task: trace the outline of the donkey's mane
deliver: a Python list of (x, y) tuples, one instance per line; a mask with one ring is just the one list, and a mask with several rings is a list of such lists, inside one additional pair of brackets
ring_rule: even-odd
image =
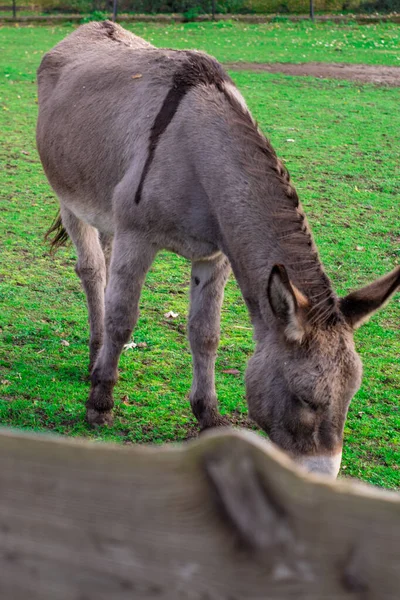
[(272, 173), (278, 184), (277, 197), (279, 204), (271, 214), (276, 235), (290, 274), (293, 274), (302, 291), (309, 299), (312, 305), (310, 317), (313, 323), (323, 326), (336, 323), (340, 318), (340, 314), (337, 297), (325, 272), (322, 264), (296, 190), (291, 181), (289, 171), (278, 157), (270, 142), (261, 131), (257, 123), (250, 114), (233, 95), (226, 93), (227, 98), (234, 112), (235, 117), (234, 124), (239, 127), (247, 143), (262, 155), (263, 159), (254, 163), (250, 161), (248, 152), (244, 153), (244, 159), (246, 170), (257, 177), (265, 180), (266, 172)]

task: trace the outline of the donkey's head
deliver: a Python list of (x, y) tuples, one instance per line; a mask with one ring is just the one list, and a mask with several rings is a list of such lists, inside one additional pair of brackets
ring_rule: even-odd
[(344, 424), (351, 399), (360, 386), (362, 371), (361, 362), (354, 348), (353, 331), (381, 307), (400, 286), (400, 267), (370, 285), (339, 300), (335, 319), (329, 324), (319, 324), (313, 317), (315, 311), (307, 299), (290, 281), (284, 267), (277, 264), (272, 270), (266, 292), (271, 319), (265, 337), (258, 341), (254, 356), (250, 359), (246, 376), (247, 398), (250, 415), (268, 434), (273, 441), (309, 470), (337, 476), (341, 461)]

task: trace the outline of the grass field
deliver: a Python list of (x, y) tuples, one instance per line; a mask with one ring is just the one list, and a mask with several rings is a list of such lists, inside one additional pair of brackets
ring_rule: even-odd
[[(242, 23), (220, 22), (213, 23), (159, 24), (138, 23), (125, 25), (126, 27), (158, 46), (181, 48), (196, 48), (207, 52), (215, 56), (221, 61), (284, 62), (300, 63), (310, 61), (358, 63), (400, 66), (400, 26), (392, 23), (383, 23), (364, 25), (337, 24), (329, 23), (324, 24), (305, 21), (300, 23), (282, 22), (268, 23), (255, 25)], [(38, 51), (42, 52), (64, 37), (73, 27), (73, 25), (59, 27), (26, 27), (22, 28), (6, 27), (0, 29), (0, 47), (14, 48), (15, 60), (21, 53)]]
[[(125, 351), (120, 362), (121, 376), (116, 391), (115, 425), (109, 429), (93, 432), (84, 423), (84, 402), (88, 393), (87, 368), (87, 317), (83, 294), (74, 271), (74, 251), (67, 247), (51, 258), (42, 237), (56, 212), (57, 202), (46, 181), (35, 150), (34, 132), (37, 109), (35, 71), (43, 52), (69, 32), (71, 28), (43, 28), (0, 28), (0, 105), (2, 141), (0, 151), (0, 422), (7, 425), (130, 443), (186, 439), (195, 426), (187, 398), (190, 381), (190, 356), (185, 331), (190, 264), (166, 252), (159, 256), (148, 277), (141, 302), (141, 317), (135, 333), (135, 342), (146, 342), (146, 346)], [(386, 272), (399, 263), (400, 251), (398, 151), (400, 140), (399, 90), (277, 75), (242, 73), (231, 73), (257, 119), (290, 170), (309, 217), (324, 264), (340, 294)], [(345, 431), (343, 473), (389, 488), (400, 489), (399, 326), (400, 296), (356, 334), (356, 342), (365, 366), (364, 385), (353, 401)], [(247, 359), (253, 348), (251, 326), (234, 280), (229, 281), (223, 311), (221, 346), (217, 363), (217, 383), (222, 411), (240, 422), (246, 415), (243, 376)], [(242, 26), (228, 29), (238, 49), (221, 45), (219, 54), (216, 49), (227, 30), (214, 26), (162, 28), (140, 25), (140, 33), (160, 44), (168, 37), (168, 46), (203, 47), (227, 61), (240, 59), (239, 37), (245, 34)], [(370, 49), (369, 62), (394, 61), (394, 56)], [(247, 47), (245, 60), (261, 60), (258, 46)], [(362, 62), (367, 53), (353, 47), (355, 62)], [(334, 49), (324, 49), (324, 60), (333, 61), (336, 56)], [(180, 314), (176, 320), (166, 320), (163, 315), (170, 309)], [(263, 34), (263, 26), (251, 32), (253, 39)], [(228, 369), (239, 369), (239, 376), (223, 372)], [(294, 60), (296, 43), (292, 45), (290, 60)], [(360, 27), (351, 35), (358, 36)]]

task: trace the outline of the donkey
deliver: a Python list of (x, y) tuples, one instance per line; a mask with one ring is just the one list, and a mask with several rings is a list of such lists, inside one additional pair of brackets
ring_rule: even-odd
[(94, 425), (110, 424), (119, 357), (137, 321), (139, 297), (145, 277), (159, 249), (169, 249), (192, 261), (189, 326), (188, 330), (194, 369), (189, 401), (202, 430), (227, 423), (218, 412), (214, 373), (224, 287), (231, 268), (238, 282), (254, 327), (256, 350), (247, 367), (246, 390), (250, 417), (284, 450), (310, 470), (336, 476), (340, 466), (344, 424), (350, 400), (360, 386), (362, 365), (353, 344), (353, 330), (384, 304), (400, 286), (400, 267), (368, 286), (341, 299), (336, 296), (320, 262), (310, 229), (287, 171), (249, 113), (242, 95), (216, 60), (201, 52), (158, 49), (112, 22), (84, 24), (44, 56), (38, 71), (39, 101), (37, 144), (44, 170), (60, 202), (60, 214), (49, 231), (57, 248), (70, 236), (77, 250), (77, 271), (86, 294), (89, 315), (91, 389), (87, 405), (87, 421)]

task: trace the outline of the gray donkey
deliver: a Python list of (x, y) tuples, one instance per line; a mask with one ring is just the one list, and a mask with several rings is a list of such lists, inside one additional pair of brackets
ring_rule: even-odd
[(248, 365), (246, 380), (249, 414), (272, 440), (308, 469), (336, 475), (340, 465), (344, 424), (350, 400), (360, 385), (362, 367), (353, 345), (353, 330), (389, 299), (400, 286), (400, 267), (365, 288), (338, 300), (322, 267), (308, 225), (288, 173), (250, 115), (243, 97), (216, 60), (200, 52), (158, 49), (115, 24), (107, 22), (83, 25), (44, 56), (38, 72), (39, 102), (37, 145), (46, 174), (60, 201), (60, 215), (51, 228), (54, 247), (62, 244), (69, 235), (79, 255), (76, 269), (86, 293), (89, 313), (91, 388), (87, 406), (87, 420), (95, 426), (112, 422), (113, 394), (120, 354), (136, 323), (141, 289), (147, 272), (160, 249), (168, 249), (192, 260), (189, 337), (193, 359), (193, 381), (190, 395), (191, 407), (202, 429), (226, 423), (218, 412), (213, 370), (219, 338), (220, 312), (225, 284), (232, 266), (255, 328), (256, 350)]

